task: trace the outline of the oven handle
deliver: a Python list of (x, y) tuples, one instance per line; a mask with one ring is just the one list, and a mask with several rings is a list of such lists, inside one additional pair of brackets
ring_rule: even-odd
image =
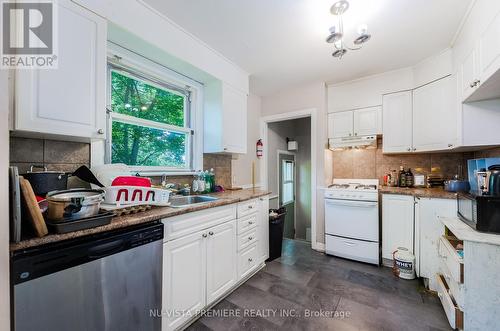
[(363, 202), (357, 201), (341, 200), (325, 199), (325, 204), (337, 206), (359, 207), (369, 208), (374, 207), (375, 207), (379, 204), (376, 202)]

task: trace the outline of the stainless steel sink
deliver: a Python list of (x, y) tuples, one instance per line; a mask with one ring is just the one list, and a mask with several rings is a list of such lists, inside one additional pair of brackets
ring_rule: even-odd
[(170, 199), (171, 205), (169, 206), (178, 208), (190, 206), (198, 204), (206, 203), (219, 200), (218, 199), (218, 198), (208, 196), (200, 195), (195, 195), (191, 196), (185, 196), (173, 197)]

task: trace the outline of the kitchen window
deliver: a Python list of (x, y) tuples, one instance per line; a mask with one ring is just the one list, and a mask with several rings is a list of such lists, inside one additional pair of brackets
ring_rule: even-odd
[[(182, 85), (177, 81), (171, 80), (168, 75), (162, 75), (167, 68), (162, 67), (155, 63), (149, 63), (146, 58), (139, 59), (136, 54), (136, 59), (142, 60), (147, 65), (149, 70), (141, 70), (142, 67), (132, 66), (121, 57), (115, 56), (110, 58), (108, 62), (108, 132), (106, 154), (106, 163), (123, 163), (128, 165), (133, 171), (141, 173), (174, 173), (191, 172), (196, 169), (197, 162), (201, 157), (197, 144), (196, 136), (199, 134), (196, 128), (193, 100), (193, 89), (188, 85)], [(155, 67), (161, 69), (153, 75), (149, 74)]]

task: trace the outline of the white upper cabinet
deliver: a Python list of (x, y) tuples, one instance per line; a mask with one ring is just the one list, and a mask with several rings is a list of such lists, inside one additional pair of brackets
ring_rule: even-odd
[(205, 86), (204, 125), (204, 153), (232, 153), (245, 154), (247, 151), (247, 94), (225, 83), (219, 81), (215, 81)]
[(328, 138), (341, 138), (355, 136), (375, 135), (381, 132), (381, 107), (377, 106), (378, 107), (373, 107), (333, 113), (328, 114)]
[(377, 106), (378, 107), (372, 107), (354, 110), (354, 115), (353, 119), (354, 123), (353, 125), (354, 129), (354, 135), (356, 136), (371, 135), (381, 133), (381, 118), (382, 116), (381, 111), (381, 107)]
[(13, 130), (87, 138), (105, 138), (106, 125), (106, 42), (107, 36), (106, 21), (102, 18), (68, 0), (61, 0), (53, 3), (57, 6), (58, 16), (57, 32), (58, 54), (58, 69), (24, 70), (17, 70), (15, 74), (15, 102)]
[(383, 96), (383, 113), (382, 117), (383, 123), (383, 153), (396, 153), (411, 152), (413, 147), (412, 146), (412, 91), (404, 91), (395, 93), (387, 94)]
[(340, 112), (328, 114), (328, 134), (329, 138), (340, 138), (344, 137), (353, 136), (353, 111), (346, 111), (344, 112)]
[(485, 82), (494, 74), (500, 69), (500, 14), (498, 14), (493, 21), (482, 34), (479, 41), (480, 66), (480, 70), (479, 74), (481, 82)]
[(461, 81), (462, 91), (461, 89), (462, 97), (461, 95), (462, 100), (468, 99), (471, 95), (477, 88), (479, 85), (479, 65), (478, 61), (479, 57), (477, 48), (474, 48), (464, 60), (461, 65), (460, 71), (461, 75)]
[(455, 100), (456, 80), (451, 76), (449, 76), (423, 86), (413, 91), (413, 151), (429, 151), (444, 150), (455, 147), (457, 138), (457, 115), (458, 111)]

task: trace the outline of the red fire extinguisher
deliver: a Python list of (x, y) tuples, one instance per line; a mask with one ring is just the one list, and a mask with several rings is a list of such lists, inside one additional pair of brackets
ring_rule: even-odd
[(263, 144), (261, 139), (259, 139), (256, 144), (256, 154), (258, 158), (261, 158), (263, 155)]

